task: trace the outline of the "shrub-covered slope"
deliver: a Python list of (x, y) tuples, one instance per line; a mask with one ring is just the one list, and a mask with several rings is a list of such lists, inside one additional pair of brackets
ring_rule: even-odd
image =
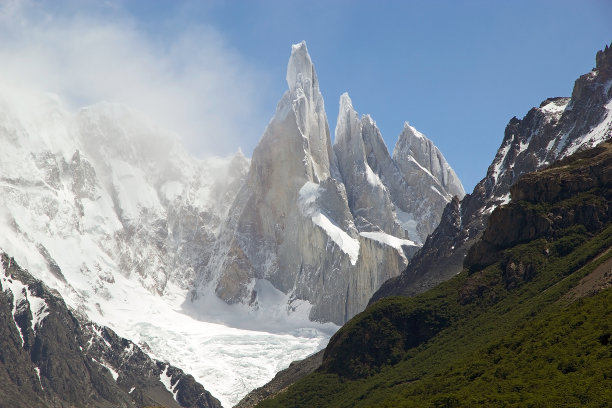
[(526, 175), (512, 189), (512, 201), (493, 213), (482, 239), (469, 251), (462, 274), (415, 298), (387, 298), (375, 303), (347, 323), (331, 340), (320, 369), (292, 386), (272, 400), (262, 402), (259, 407), (379, 407), (546, 406), (607, 406), (612, 399), (612, 289), (612, 205), (612, 143), (607, 142), (590, 151), (575, 155), (540, 172)]

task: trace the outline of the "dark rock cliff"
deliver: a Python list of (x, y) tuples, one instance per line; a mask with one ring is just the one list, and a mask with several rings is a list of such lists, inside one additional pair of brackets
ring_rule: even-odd
[[(112, 330), (86, 321), (69, 309), (59, 295), (21, 268), (6, 253), (1, 253), (2, 274), (0, 278), (0, 408), (37, 407), (57, 408), (80, 406), (117, 408), (154, 406), (212, 408), (221, 407), (220, 403), (188, 374), (166, 363), (154, 361), (132, 342), (116, 335)], [(171, 386), (172, 394), (160, 380), (163, 376)]]
[(424, 291), (450, 278), (459, 272), (470, 247), (478, 240), (485, 228), (489, 217), (495, 208), (509, 201), (510, 187), (524, 174), (544, 168), (554, 161), (566, 157), (575, 152), (585, 150), (612, 136), (612, 117), (610, 102), (612, 98), (612, 48), (607, 46), (596, 54), (596, 69), (576, 80), (571, 98), (550, 98), (541, 103), (540, 107), (531, 109), (523, 119), (512, 118), (506, 127), (503, 140), (494, 160), (488, 169), (486, 177), (479, 182), (472, 193), (467, 195), (461, 201), (455, 200), (448, 204), (439, 226), (428, 238), (424, 245), (410, 261), (406, 269), (397, 277), (386, 281), (373, 296), (370, 303), (385, 296), (400, 295), (411, 296)]
[[(510, 189), (513, 199), (509, 204), (496, 208), (489, 218), (487, 227), (482, 236), (481, 240), (471, 247), (465, 259), (465, 266), (471, 269), (481, 269), (502, 259), (504, 249), (509, 247), (543, 238), (550, 242), (561, 238), (570, 239), (577, 232), (584, 234), (596, 233), (606, 226), (612, 217), (612, 142), (605, 142), (594, 149), (571, 156), (542, 171), (525, 175)], [(506, 259), (504, 263), (507, 277), (529, 274), (529, 269)], [(555, 250), (563, 255), (563, 242), (547, 250)]]

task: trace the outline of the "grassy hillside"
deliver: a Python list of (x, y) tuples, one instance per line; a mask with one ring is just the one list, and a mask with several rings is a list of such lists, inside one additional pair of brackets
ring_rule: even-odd
[(546, 170), (523, 178), (512, 191), (513, 201), (493, 214), (483, 238), (468, 254), (465, 271), (430, 291), (413, 298), (388, 298), (377, 302), (347, 323), (330, 341), (321, 369), (295, 384), (274, 399), (262, 402), (259, 407), (465, 407), (477, 406), (538, 407), (579, 406), (608, 407), (612, 398), (612, 288), (612, 226), (610, 222), (612, 210), (612, 144), (608, 143), (592, 151), (575, 156)]

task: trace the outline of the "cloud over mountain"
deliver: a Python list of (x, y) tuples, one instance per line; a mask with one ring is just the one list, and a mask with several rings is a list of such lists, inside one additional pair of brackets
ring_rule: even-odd
[[(24, 89), (55, 93), (65, 98), (63, 102), (73, 108), (91, 104), (103, 100), (122, 103), (156, 119), (161, 126), (180, 135), (192, 151), (198, 154), (225, 154), (244, 144), (245, 137), (257, 139), (265, 123), (265, 116), (258, 113), (260, 85), (265, 83), (264, 74), (258, 71), (228, 45), (221, 34), (211, 26), (186, 24), (178, 31), (155, 27), (155, 34), (140, 24), (118, 5), (99, 5), (85, 9), (76, 5), (58, 11), (53, 3), (28, 0), (11, 0), (0, 5), (0, 33), (4, 39), (0, 45), (0, 86), (16, 88), (22, 94)], [(261, 123), (259, 127), (253, 129), (253, 123)]]

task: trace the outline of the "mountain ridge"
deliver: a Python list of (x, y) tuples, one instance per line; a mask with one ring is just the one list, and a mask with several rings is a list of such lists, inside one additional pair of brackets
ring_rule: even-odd
[[(519, 177), (522, 171), (538, 162), (541, 168), (549, 167), (554, 169), (579, 156), (575, 154), (551, 166), (547, 161), (564, 149), (578, 151), (606, 138), (606, 129), (612, 133), (610, 101), (612, 97), (610, 90), (611, 83), (598, 81), (610, 74), (605, 67), (611, 65), (607, 62), (611, 55), (608, 47), (597, 53), (599, 71), (581, 76), (576, 82), (573, 96), (579, 95), (583, 99), (576, 100), (570, 105), (571, 98), (560, 97), (545, 99), (538, 108), (532, 108), (523, 120), (512, 118), (505, 130), (502, 144), (485, 177), (471, 195), (467, 195), (462, 201), (455, 196), (445, 208), (440, 225), (427, 240), (424, 246), (410, 262), (410, 267), (399, 276), (386, 282), (370, 301), (370, 305), (364, 314), (374, 305), (381, 302), (376, 300), (392, 293), (414, 296), (454, 276), (458, 264), (462, 268), (469, 247), (480, 239), (485, 224), (491, 212), (497, 215), (495, 208), (508, 202), (510, 197), (523, 198), (519, 189), (507, 187), (495, 183), (500, 178), (506, 178), (508, 182), (518, 179), (519, 183), (530, 178), (529, 174)], [(506, 265), (509, 287), (522, 276), (530, 276), (530, 267), (511, 262)], [(598, 276), (584, 280), (582, 293), (593, 293), (593, 285), (605, 285), (605, 272), (600, 272)], [(478, 295), (483, 289), (482, 283), (475, 282), (474, 286), (463, 291), (463, 297)], [(587, 133), (574, 132), (571, 138), (559, 130), (574, 129), (571, 121), (579, 117), (577, 129)], [(578, 111), (591, 106), (597, 114), (580, 115), (575, 111), (565, 112), (568, 106)], [(414, 272), (432, 270), (440, 274), (429, 281), (426, 275), (419, 276)], [(333, 379), (326, 379), (316, 385), (322, 389), (329, 387)], [(492, 249), (481, 246), (477, 253), (486, 254)], [(601, 147), (583, 154), (587, 157), (601, 151)], [(320, 400), (320, 406), (328, 406), (329, 399)], [(574, 238), (583, 232), (574, 231), (569, 234)], [(365, 333), (356, 333), (356, 338), (370, 336)], [(504, 228), (511, 229), (516, 226), (509, 222)], [(513, 163), (519, 163), (516, 173), (513, 168)], [(555, 146), (550, 155), (546, 149)], [(460, 250), (453, 251), (458, 241)], [(540, 173), (533, 173), (536, 181)], [(391, 287), (389, 294), (382, 292)], [(556, 184), (549, 181), (549, 188)], [(522, 161), (516, 161), (516, 157), (522, 157)], [(488, 199), (480, 198), (486, 195), (490, 194)], [(407, 379), (395, 379), (401, 383)], [(533, 143), (530, 150), (524, 149)], [(536, 151), (545, 151), (537, 156)], [(574, 215), (567, 219), (576, 220)], [(444, 270), (451, 271), (445, 275)], [(560, 244), (560, 248), (568, 244)]]
[(462, 201), (449, 203), (441, 222), (403, 272), (397, 277), (384, 283), (372, 297), (371, 302), (392, 295), (414, 295), (430, 288), (460, 272), (466, 252), (485, 230), (487, 220), (493, 209), (509, 200), (510, 186), (523, 174), (543, 168), (553, 161), (590, 147), (612, 136), (612, 49), (607, 47), (596, 54), (596, 66), (593, 71), (579, 77), (575, 82), (571, 98), (558, 97), (545, 99), (537, 108), (533, 108), (521, 119), (513, 117), (506, 127), (501, 145), (485, 176)]

